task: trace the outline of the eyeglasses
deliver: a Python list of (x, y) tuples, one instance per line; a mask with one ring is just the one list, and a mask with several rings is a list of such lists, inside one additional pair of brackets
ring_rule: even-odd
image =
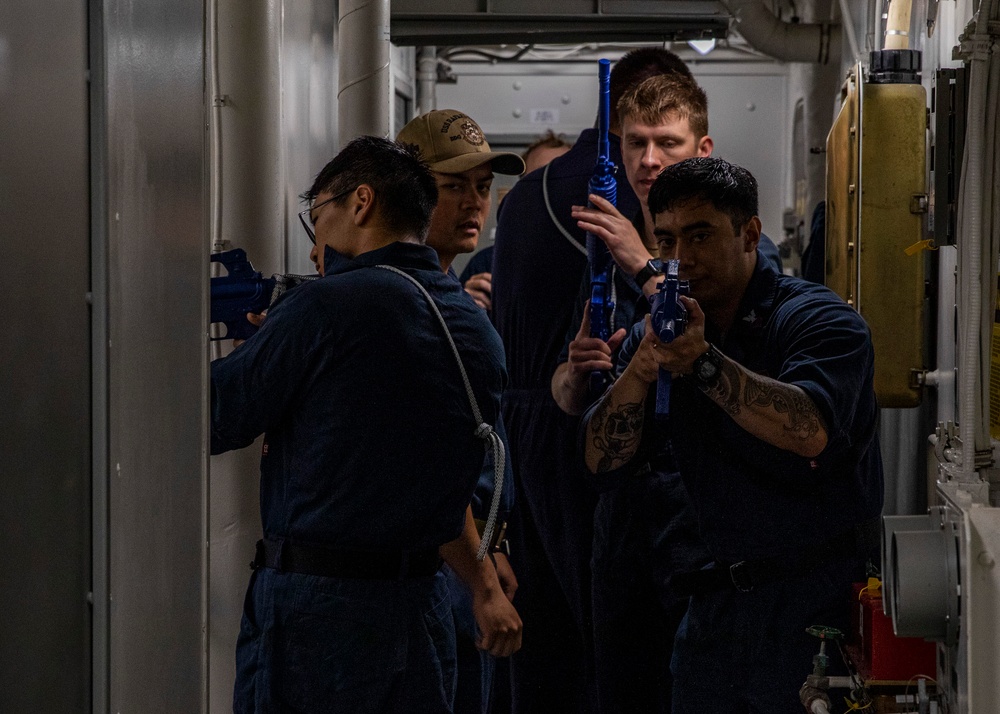
[(312, 244), (316, 246), (316, 238), (313, 226), (312, 211), (343, 197), (355, 190), (355, 188), (350, 188), (332, 197), (299, 212), (298, 216)]

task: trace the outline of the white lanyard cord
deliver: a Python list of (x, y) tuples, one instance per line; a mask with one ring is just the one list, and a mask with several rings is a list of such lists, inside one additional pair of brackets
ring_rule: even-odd
[(580, 244), (580, 242), (570, 234), (557, 218), (551, 205), (548, 191), (547, 180), (549, 169), (552, 164), (547, 164), (543, 170), (542, 181), (543, 200), (549, 216), (552, 222), (563, 236), (576, 248), (584, 255), (589, 257), (586, 246)]
[(499, 508), (504, 476), (505, 450), (501, 439), (493, 427), (483, 421), (481, 413), (462, 359), (448, 327), (436, 303), (424, 286), (409, 274), (393, 266), (379, 264), (375, 267), (396, 273), (411, 282), (425, 297), (443, 329), (456, 361), (461, 375), (477, 427), (473, 435), (489, 443), (492, 448), (494, 464), (494, 491), (486, 524), (477, 555), (478, 561), (483, 561), (488, 552), (495, 528)]
[[(574, 238), (558, 220), (551, 205), (548, 192), (547, 179), (549, 170), (551, 163), (545, 165), (542, 177), (542, 190), (544, 203), (549, 216), (552, 222), (562, 235), (576, 248), (589, 259), (589, 255), (586, 247), (582, 245)], [(611, 278), (612, 302), (617, 307), (616, 294), (616, 287), (614, 283), (614, 272), (612, 272)], [(611, 323), (613, 326), (614, 314), (614, 308), (612, 309)], [(614, 264), (611, 269), (614, 271)]]

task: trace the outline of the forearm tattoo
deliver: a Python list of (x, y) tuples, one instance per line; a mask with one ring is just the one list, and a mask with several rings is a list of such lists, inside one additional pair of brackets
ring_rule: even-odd
[(713, 387), (705, 389), (706, 393), (724, 409), (730, 416), (735, 417), (740, 414), (741, 407), (739, 398), (740, 394), (740, 371), (735, 364), (724, 359), (719, 378)]
[(597, 469), (598, 473), (610, 471), (626, 464), (635, 454), (640, 442), (644, 417), (643, 403), (639, 402), (621, 404), (613, 407), (609, 395), (593, 413), (590, 427), (592, 435), (591, 444), (601, 455)]
[(796, 440), (807, 441), (815, 437), (822, 429), (822, 418), (812, 401), (798, 388), (778, 382), (739, 368), (733, 361), (724, 360), (719, 380), (714, 387), (704, 390), (708, 396), (718, 403), (733, 418), (740, 415), (744, 408), (756, 407), (769, 408), (778, 414), (786, 415), (782, 428)]

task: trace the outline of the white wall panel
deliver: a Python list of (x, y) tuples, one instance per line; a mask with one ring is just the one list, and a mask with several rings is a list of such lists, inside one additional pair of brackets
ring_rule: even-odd
[[(597, 61), (591, 62), (513, 63), (453, 62), (457, 83), (437, 85), (437, 107), (464, 110), (480, 123), (491, 145), (505, 146), (520, 150), (549, 128), (573, 141), (582, 130), (594, 125), (597, 109)], [(691, 70), (708, 95), (710, 134), (715, 142), (715, 154), (750, 169), (760, 184), (761, 215), (765, 232), (776, 241), (782, 238), (782, 212), (789, 206), (788, 167), (791, 126), (786, 114), (787, 94), (787, 66), (778, 63), (756, 62), (694, 63)], [(489, 245), (489, 224), (479, 246)], [(499, 187), (510, 183), (502, 179), (494, 183)], [(459, 270), (465, 261), (458, 260), (455, 267)]]

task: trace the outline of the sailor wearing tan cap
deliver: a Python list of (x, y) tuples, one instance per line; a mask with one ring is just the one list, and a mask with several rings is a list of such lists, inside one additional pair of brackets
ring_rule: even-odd
[[(438, 201), (431, 218), (426, 244), (437, 251), (442, 270), (458, 280), (450, 266), (457, 255), (474, 251), (491, 206), (491, 187), (494, 174), (520, 175), (526, 166), (518, 154), (492, 151), (479, 125), (464, 112), (444, 108), (421, 115), (408, 123), (396, 137), (399, 142), (416, 146), (435, 177), (438, 190)], [(454, 714), (479, 713), (489, 710), (496, 662), (490, 654), (478, 650), (477, 626), (488, 613), (484, 613), (480, 601), (450, 569), (446, 568), (455, 626), (458, 679), (454, 705)], [(487, 518), (494, 490), (493, 462), (487, 458), (472, 498), (472, 513), (480, 523)], [(510, 566), (504, 541), (494, 546), (492, 556), (499, 581), (508, 600), (513, 600), (518, 582)], [(481, 307), (490, 309), (490, 273), (473, 276), (466, 284), (466, 290)], [(507, 460), (497, 524), (505, 523), (513, 503), (513, 476)], [(499, 421), (496, 427), (506, 445), (506, 436)]]
[[(479, 125), (465, 113), (451, 109), (440, 109), (418, 116), (407, 124), (397, 136), (397, 141), (416, 145), (420, 150), (422, 158), (435, 175), (439, 196), (426, 243), (438, 252), (443, 270), (447, 271), (457, 255), (474, 251), (491, 206), (491, 187), (494, 174), (520, 175), (526, 167), (521, 157), (513, 153), (492, 151)], [(481, 307), (490, 309), (491, 285), (489, 272), (471, 277), (466, 284), (466, 290)]]

